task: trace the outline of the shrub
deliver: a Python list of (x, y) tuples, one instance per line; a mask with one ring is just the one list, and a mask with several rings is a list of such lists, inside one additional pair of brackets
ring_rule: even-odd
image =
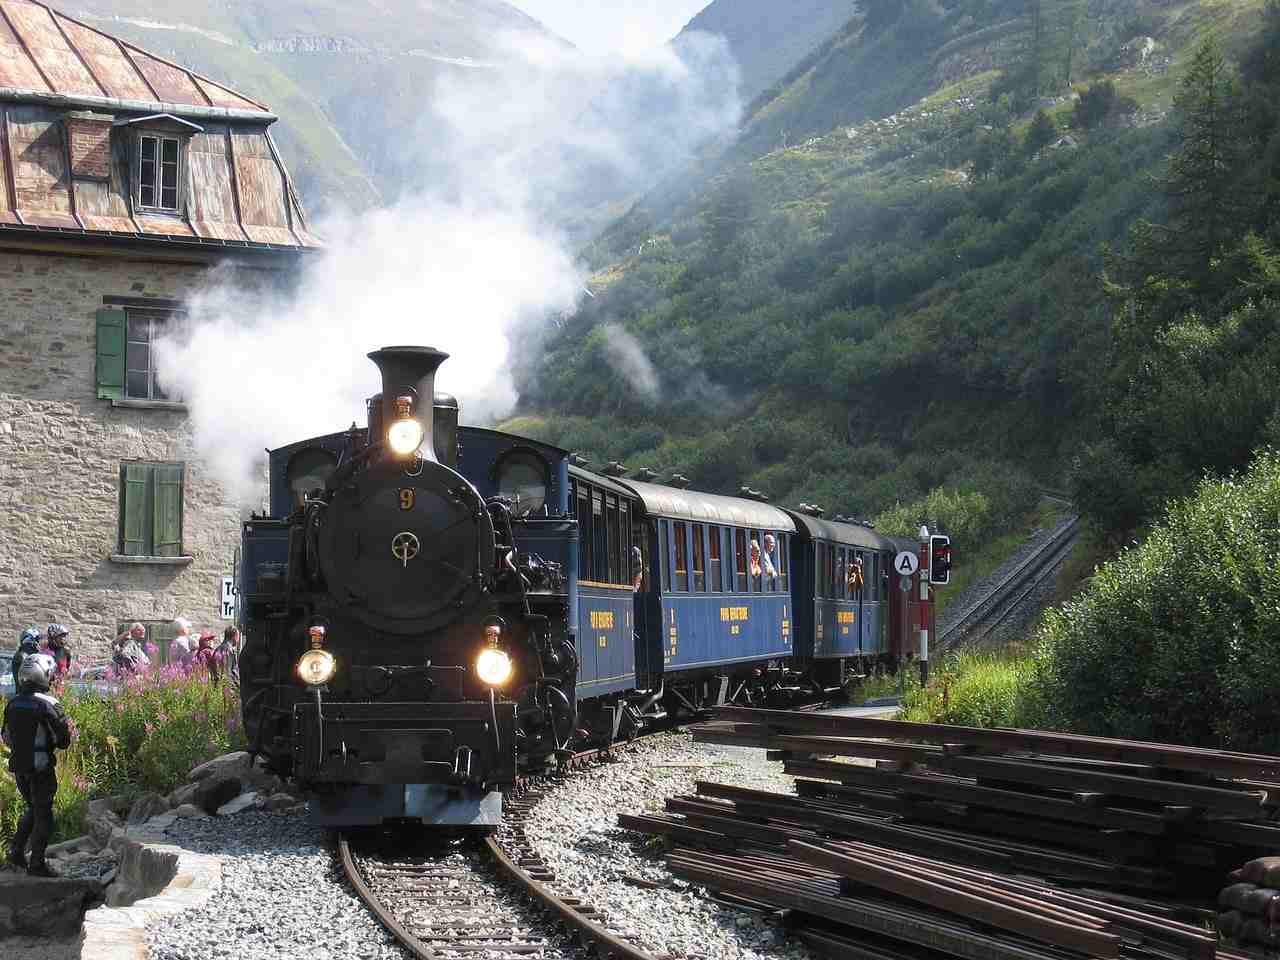
[(1280, 751), (1280, 703), (1274, 696), (1274, 678), (1280, 675), (1280, 542), (1280, 454), (1266, 450), (1240, 478), (1204, 481), (1194, 496), (1175, 502), (1143, 543), (1097, 571), (1085, 595), (1049, 613), (1040, 634), (1027, 703), (1032, 723), (1086, 733), (1251, 750)]
[[(182, 782), (191, 768), (207, 759), (243, 747), (238, 691), (227, 683), (214, 683), (203, 669), (186, 670), (177, 666), (167, 666), (118, 680), (123, 689), (108, 698), (69, 690), (62, 700), (73, 729), (72, 747), (58, 756), (58, 792), (55, 798), (55, 842), (82, 834), (84, 811), (90, 799), (110, 795), (132, 797), (147, 791), (166, 793)], [(14, 780), (7, 768), (7, 753), (0, 747), (0, 845), (7, 846), (16, 827), (21, 805)]]

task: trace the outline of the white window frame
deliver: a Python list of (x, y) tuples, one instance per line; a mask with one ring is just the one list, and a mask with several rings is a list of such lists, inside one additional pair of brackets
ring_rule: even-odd
[[(182, 398), (173, 396), (155, 396), (155, 371), (154, 348), (157, 334), (167, 328), (171, 329), (185, 320), (185, 313), (178, 310), (141, 307), (123, 307), (126, 314), (125, 333), (125, 367), (122, 388), (123, 396), (126, 401), (141, 403), (183, 403)], [(129, 366), (129, 348), (131, 344), (140, 344), (144, 342), (131, 339), (131, 323), (144, 318), (148, 324), (148, 338), (145, 342), (147, 350), (147, 372), (148, 397), (133, 396), (129, 391), (130, 373), (144, 372)]]
[[(153, 131), (139, 131), (137, 143), (137, 163), (136, 167), (137, 185), (136, 195), (139, 211), (177, 216), (182, 212), (183, 180), (185, 171), (183, 162), (184, 150), (184, 137)], [(176, 148), (174, 200), (174, 206), (170, 207), (162, 205), (163, 191), (163, 146), (166, 141), (172, 141)], [(155, 165), (155, 179), (153, 187), (155, 204), (148, 204), (143, 201), (143, 146), (145, 140), (152, 140), (156, 142)]]

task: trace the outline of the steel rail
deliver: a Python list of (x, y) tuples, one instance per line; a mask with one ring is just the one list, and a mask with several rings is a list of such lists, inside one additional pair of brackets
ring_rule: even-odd
[[(1008, 595), (998, 604), (998, 611), (987, 620), (978, 635), (967, 637), (971, 642), (980, 643), (985, 640), (1017, 610), (1026, 599), (1052, 574), (1057, 570), (1061, 562), (1073, 547), (1079, 535), (1079, 529), (1077, 525), (1056, 544), (1056, 548), (1043, 555), (1043, 562), (1034, 570), (1030, 571), (1022, 582), (1024, 586), (1014, 595)], [(949, 638), (944, 644), (944, 650), (949, 642)]]
[(1023, 584), (1032, 579), (1061, 555), (1079, 534), (1080, 520), (1078, 516), (1073, 516), (1059, 527), (1048, 539), (1011, 571), (976, 604), (939, 633), (938, 646), (941, 651), (961, 639), (984, 617), (990, 617), (995, 611), (1001, 611), (998, 622), (1002, 622), (1008, 615), (1008, 611), (1031, 591), (1024, 591), (1012, 605), (1008, 598)]
[(654, 960), (652, 955), (610, 933), (599, 923), (560, 896), (547, 884), (534, 878), (507, 855), (496, 838), (490, 835), (484, 842), (497, 864), (508, 877), (522, 886), (527, 893), (556, 915), (562, 924), (572, 929), (580, 936), (594, 943), (598, 951), (605, 957), (613, 957), (619, 960)]
[(385, 906), (364, 880), (351, 854), (348, 838), (345, 833), (339, 833), (337, 838), (338, 850), (346, 878), (364, 905), (375, 914), (383, 925), (403, 947), (419, 960), (435, 960), (436, 953), (411, 934), (408, 930)]

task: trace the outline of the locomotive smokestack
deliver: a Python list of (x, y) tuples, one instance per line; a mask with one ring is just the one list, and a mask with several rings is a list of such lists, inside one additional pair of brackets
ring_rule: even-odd
[(379, 368), (382, 378), (382, 429), (387, 430), (401, 417), (396, 405), (400, 398), (407, 397), (412, 401), (411, 416), (422, 427), (422, 438), (417, 452), (420, 459), (437, 461), (433, 434), (434, 420), (434, 382), (437, 369), (448, 358), (447, 354), (430, 347), (416, 346), (393, 346), (373, 352), (367, 355)]

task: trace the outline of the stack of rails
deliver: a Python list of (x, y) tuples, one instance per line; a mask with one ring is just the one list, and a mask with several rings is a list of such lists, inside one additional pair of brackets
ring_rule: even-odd
[(935, 960), (942, 957), (1055, 960), (1083, 957), (1182, 958), (1243, 957), (1217, 946), (1214, 901), (1231, 871), (1249, 857), (1280, 850), (1280, 757), (1028, 730), (985, 729), (795, 712), (726, 707), (716, 710), (716, 721), (692, 727), (695, 741), (765, 748), (796, 778), (794, 795), (699, 781), (694, 795), (672, 797), (664, 815), (619, 816), (622, 827), (667, 838), (671, 871), (733, 903), (787, 913), (797, 934), (821, 954), (855, 960)]

